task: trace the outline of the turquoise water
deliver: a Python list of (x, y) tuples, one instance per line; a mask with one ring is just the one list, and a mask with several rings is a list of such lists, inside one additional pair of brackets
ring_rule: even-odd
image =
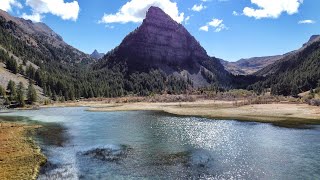
[(136, 112), (89, 112), (84, 110), (87, 108), (50, 108), (34, 111), (18, 111), (4, 115), (24, 117), (44, 123), (48, 123), (52, 126), (63, 127), (63, 130), (59, 131), (65, 139), (60, 143), (51, 143), (44, 137), (37, 139), (49, 161), (40, 174), (39, 179), (291, 179), (320, 179), (320, 126), (315, 126), (311, 129), (291, 129), (277, 127), (267, 124), (232, 121), (219, 121), (202, 118), (190, 117), (179, 117), (157, 112), (140, 111)]

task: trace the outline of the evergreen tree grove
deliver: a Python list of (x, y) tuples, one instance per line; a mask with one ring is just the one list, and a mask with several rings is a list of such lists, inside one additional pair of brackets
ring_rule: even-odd
[(7, 89), (9, 93), (9, 100), (12, 101), (16, 100), (17, 93), (16, 90), (16, 85), (14, 81), (10, 80), (8, 84)]
[(24, 107), (25, 105), (25, 101), (24, 90), (24, 86), (22, 82), (20, 82), (17, 88), (17, 95), (16, 100), (18, 104), (20, 107)]
[(37, 94), (35, 89), (31, 81), (29, 83), (27, 95), (28, 101), (30, 104), (34, 104), (37, 100)]

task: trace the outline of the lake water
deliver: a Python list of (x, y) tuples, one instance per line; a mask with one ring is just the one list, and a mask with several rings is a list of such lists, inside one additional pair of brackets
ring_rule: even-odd
[(18, 120), (34, 120), (46, 124), (48, 128), (37, 139), (49, 161), (40, 174), (39, 179), (282, 179), (320, 179), (320, 126), (315, 126), (310, 129), (292, 129), (276, 127), (268, 124), (232, 121), (219, 121), (202, 118), (190, 117), (178, 117), (163, 113), (142, 111), (132, 112), (89, 112), (84, 108), (48, 108), (35, 111), (19, 111), (1, 115), (19, 117)]

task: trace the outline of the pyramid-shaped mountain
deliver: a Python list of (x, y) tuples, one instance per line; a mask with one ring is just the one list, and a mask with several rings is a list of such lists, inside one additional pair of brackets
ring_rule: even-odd
[(142, 24), (134, 31), (127, 35), (119, 46), (105, 56), (105, 63), (103, 67), (109, 66), (118, 62), (122, 62), (127, 65), (128, 73), (141, 72), (147, 72), (153, 69), (159, 69), (169, 75), (173, 74), (191, 80), (196, 87), (205, 86), (214, 83), (228, 83), (229, 74), (221, 64), (219, 60), (208, 56), (206, 51), (192, 35), (180, 24), (176, 22), (168, 15), (164, 11), (157, 7), (150, 7)]
[(94, 50), (94, 51), (90, 56), (90, 57), (95, 59), (98, 60), (102, 58), (105, 54), (104, 53), (100, 53), (96, 50)]

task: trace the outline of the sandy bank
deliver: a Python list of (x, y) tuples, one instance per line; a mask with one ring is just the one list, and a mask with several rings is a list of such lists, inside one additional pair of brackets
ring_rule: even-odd
[(86, 104), (90, 106), (89, 111), (126, 111), (147, 110), (162, 111), (176, 115), (197, 116), (206, 117), (215, 119), (232, 120), (253, 121), (271, 123), (278, 124), (276, 125), (292, 126), (304, 124), (320, 124), (320, 108), (318, 107), (310, 106), (306, 104), (291, 104), (287, 103), (283, 104), (263, 104), (249, 105), (237, 107), (233, 105), (233, 102), (229, 101), (218, 101), (205, 100), (201, 101), (176, 103), (146, 103), (142, 102), (138, 103), (112, 104)]
[(223, 120), (233, 120), (250, 121), (271, 123), (282, 126), (296, 126), (308, 124), (320, 124), (320, 107), (310, 106), (306, 104), (283, 103), (265, 104), (258, 104), (241, 106), (239, 107), (234, 105), (235, 101), (226, 101), (204, 100), (197, 100), (194, 102), (182, 102), (160, 103), (145, 102), (123, 103), (113, 103), (101, 101), (85, 101), (66, 103), (60, 103), (42, 107), (89, 107), (88, 110), (96, 112), (113, 111), (137, 111), (142, 110), (161, 111), (176, 115), (197, 116)]
[(0, 179), (36, 179), (39, 171), (41, 164), (45, 163), (46, 159), (41, 153), (39, 148), (35, 144), (29, 135), (38, 126), (31, 126), (15, 123), (1, 122), (0, 118)]

